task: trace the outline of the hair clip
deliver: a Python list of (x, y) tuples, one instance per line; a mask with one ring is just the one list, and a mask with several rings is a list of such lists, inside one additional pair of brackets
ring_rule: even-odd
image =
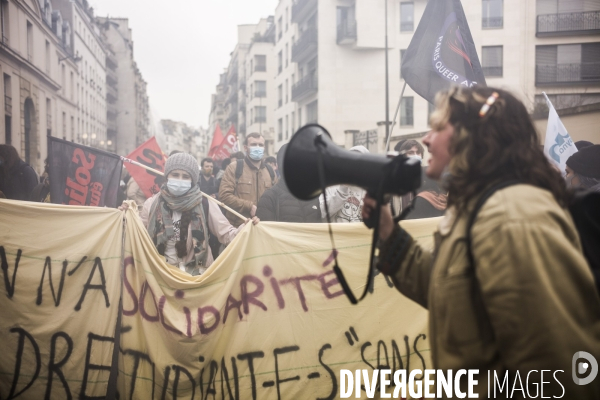
[(481, 108), (479, 112), (479, 117), (484, 117), (489, 110), (490, 108), (495, 102), (498, 99), (499, 95), (497, 92), (493, 92), (491, 96), (487, 99), (485, 103)]

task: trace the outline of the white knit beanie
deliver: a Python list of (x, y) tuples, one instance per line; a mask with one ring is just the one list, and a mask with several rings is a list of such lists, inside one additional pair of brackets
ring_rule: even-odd
[(196, 160), (192, 155), (184, 153), (177, 153), (170, 156), (167, 160), (164, 173), (167, 178), (169, 173), (175, 170), (182, 170), (188, 172), (192, 180), (192, 186), (196, 185), (198, 181), (199, 177), (199, 165)]

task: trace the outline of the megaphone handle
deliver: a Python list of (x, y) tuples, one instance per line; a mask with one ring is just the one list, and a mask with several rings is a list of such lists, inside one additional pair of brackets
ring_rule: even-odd
[[(372, 229), (376, 226), (376, 222), (379, 220), (380, 214), (380, 209), (381, 205), (379, 201), (377, 203), (377, 207), (374, 209), (369, 218), (363, 220), (363, 223), (368, 227), (366, 228)], [(373, 198), (376, 199), (376, 195), (370, 192), (366, 192), (368, 196)]]

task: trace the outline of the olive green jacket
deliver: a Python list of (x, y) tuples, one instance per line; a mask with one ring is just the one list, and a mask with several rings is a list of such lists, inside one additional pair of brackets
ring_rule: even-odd
[[(544, 396), (560, 396), (564, 388), (564, 399), (600, 399), (600, 374), (590, 385), (578, 386), (572, 380), (572, 359), (575, 352), (584, 351), (594, 355), (600, 363), (600, 298), (595, 288), (592, 274), (583, 255), (578, 235), (569, 213), (557, 204), (550, 192), (528, 185), (516, 185), (498, 191), (482, 206), (472, 230), (472, 247), (475, 264), (473, 269), (469, 262), (465, 240), (468, 214), (456, 216), (453, 208), (447, 211), (435, 235), (435, 252), (422, 248), (403, 229), (397, 228), (381, 247), (379, 268), (388, 272), (400, 292), (429, 310), (429, 328), (433, 367), (441, 370), (479, 369), (479, 398), (488, 398), (488, 383), (493, 388), (495, 372), (501, 384), (507, 371), (509, 387), (513, 389), (518, 371), (524, 388), (530, 371), (529, 382), (530, 395), (535, 396), (535, 383), (540, 384), (542, 370), (552, 370), (544, 373)], [(506, 398), (506, 390), (502, 396), (496, 385), (496, 398)], [(522, 398), (522, 391), (516, 390), (513, 398)]]

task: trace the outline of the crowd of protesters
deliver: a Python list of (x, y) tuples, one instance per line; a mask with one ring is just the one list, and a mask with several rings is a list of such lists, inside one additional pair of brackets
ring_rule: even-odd
[[(337, 185), (329, 188), (319, 197), (310, 201), (298, 201), (290, 192), (283, 176), (285, 145), (277, 151), (277, 158), (264, 155), (265, 139), (260, 134), (250, 133), (244, 139), (244, 150), (233, 154), (224, 160), (202, 159), (200, 164), (192, 157), (175, 150), (166, 161), (170, 171), (177, 170), (178, 178), (166, 176), (161, 192), (148, 199), (136, 181), (124, 169), (119, 200), (134, 200), (156, 244), (169, 262), (195, 274), (200, 273), (216, 258), (244, 223), (251, 219), (267, 221), (316, 223), (320, 222), (349, 223), (362, 221), (365, 190), (351, 185)], [(445, 177), (427, 173), (435, 159), (424, 161), (425, 149), (419, 141), (411, 139), (398, 142), (393, 150), (423, 163), (422, 183), (415, 195), (393, 196), (389, 208), (392, 216), (398, 216), (410, 205), (412, 209), (405, 219), (416, 219), (442, 216), (452, 202)], [(39, 177), (33, 169), (20, 158), (15, 148), (9, 145), (0, 145), (0, 197), (9, 199), (50, 202), (50, 178), (46, 161), (43, 175)], [(600, 145), (581, 141), (576, 143), (579, 151), (569, 158), (566, 164), (566, 177), (555, 183), (571, 189), (583, 189), (600, 192)], [(221, 207), (200, 199), (199, 192), (204, 192), (245, 217), (243, 219)], [(193, 239), (199, 229), (208, 237), (208, 252)], [(370, 152), (363, 146), (355, 146), (349, 150), (364, 154)], [(190, 234), (180, 234), (178, 228), (181, 220)], [(423, 141), (431, 154), (434, 149), (427, 136)], [(181, 186), (182, 178), (190, 183), (190, 187)], [(172, 168), (173, 163), (180, 167), (185, 164), (186, 168)], [(205, 215), (199, 212), (200, 207), (205, 208)], [(325, 200), (328, 206), (329, 216), (325, 210)], [(177, 189), (171, 181), (179, 183)], [(189, 213), (195, 215), (190, 222)]]

